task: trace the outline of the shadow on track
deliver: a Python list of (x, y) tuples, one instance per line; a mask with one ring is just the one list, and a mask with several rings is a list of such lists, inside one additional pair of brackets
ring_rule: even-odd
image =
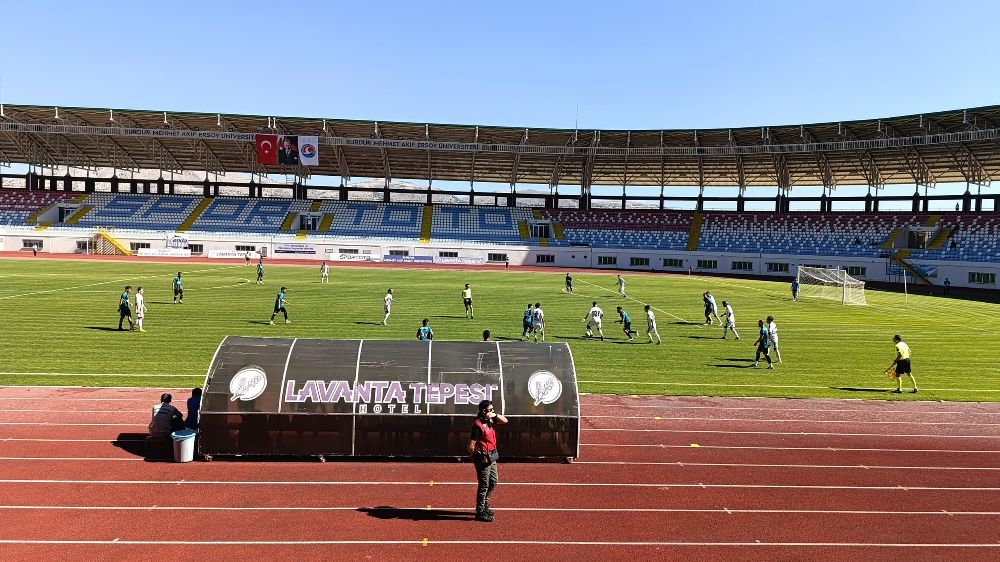
[(419, 521), (474, 520), (474, 514), (470, 512), (428, 509), (410, 509), (396, 508), (388, 506), (380, 506), (372, 508), (359, 508), (358, 511), (366, 514), (371, 517), (387, 520), (390, 519), (401, 519)]
[(852, 392), (861, 392), (884, 393), (889, 393), (892, 389), (884, 388), (872, 388), (850, 387), (830, 387), (831, 389), (836, 390)]
[(141, 457), (148, 462), (173, 462), (173, 444), (170, 438), (147, 442), (148, 433), (120, 433), (116, 439), (112, 441), (112, 445), (124, 451), (136, 456)]

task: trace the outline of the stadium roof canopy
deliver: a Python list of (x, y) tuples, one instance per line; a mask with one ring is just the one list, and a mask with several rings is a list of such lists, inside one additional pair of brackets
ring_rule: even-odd
[[(671, 186), (775, 186), (785, 190), (800, 186), (915, 184), (929, 186), (950, 181), (982, 185), (1000, 179), (1000, 106), (847, 122), (705, 130), (580, 130), (413, 123), (86, 108), (58, 108), (7, 104), (0, 108), (0, 162), (52, 167), (137, 169), (283, 174), (400, 179), (416, 179), (582, 186), (587, 191), (591, 185)], [(319, 135), (320, 164), (314, 167), (263, 167), (256, 160), (254, 134)]]

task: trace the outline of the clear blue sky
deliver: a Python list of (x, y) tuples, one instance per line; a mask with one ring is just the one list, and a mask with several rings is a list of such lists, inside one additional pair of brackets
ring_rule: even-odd
[(1000, 31), (1000, 1), (860, 1), (572, 2), (535, 0), (530, 2), (201, 2), (17, 2), (5, 6), (0, 68), (3, 101), (8, 103), (131, 108), (431, 122), (572, 128), (578, 105), (581, 128), (706, 128), (808, 123), (909, 114), (1000, 103)]

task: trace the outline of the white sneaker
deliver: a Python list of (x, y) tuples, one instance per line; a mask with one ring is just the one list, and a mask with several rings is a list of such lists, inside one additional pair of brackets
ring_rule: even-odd
[(291, 322), (291, 320), (285, 320), (285, 321), (286, 324), (290, 324)]
[(773, 369), (775, 368), (773, 364), (769, 364), (767, 368), (768, 369)]
[(269, 325), (274, 325), (274, 324), (273, 320), (269, 322)]
[(755, 368), (758, 367), (758, 361), (757, 363), (756, 361), (751, 364), (751, 367)]

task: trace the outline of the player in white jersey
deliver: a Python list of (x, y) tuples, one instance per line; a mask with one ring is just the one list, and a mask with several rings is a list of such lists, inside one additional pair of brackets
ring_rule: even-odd
[(625, 288), (625, 281), (620, 274), (617, 276), (618, 290), (621, 297), (626, 297)]
[(735, 327), (735, 316), (731, 305), (724, 299), (722, 303), (724, 311), (725, 319), (723, 323), (723, 334), (722, 339), (727, 339), (727, 334), (730, 329), (733, 333), (736, 340), (741, 339)]
[(655, 335), (657, 345), (661, 344), (661, 340), (657, 330), (655, 315), (651, 309), (650, 305), (645, 305), (644, 308), (647, 318), (647, 335), (651, 344), (653, 340), (653, 335)]
[(329, 283), (329, 268), (328, 264), (324, 261), (320, 268), (321, 274), (321, 283)]
[(141, 332), (146, 332), (143, 328), (143, 322), (146, 309), (144, 302), (144, 292), (141, 286), (137, 288), (135, 297), (136, 307), (136, 319), (138, 330)]
[(772, 343), (773, 350), (775, 354), (778, 363), (782, 363), (778, 342), (778, 329), (774, 321), (773, 316), (768, 316), (766, 320), (768, 324), (768, 329), (769, 337)]
[(391, 307), (394, 301), (393, 290), (389, 288), (384, 298), (384, 309), (385, 315), (383, 320), (382, 325), (387, 325), (387, 321), (390, 315), (391, 311)]
[(587, 326), (585, 336), (589, 338), (593, 337), (593, 327), (596, 327), (601, 340), (601, 341), (605, 341), (602, 326), (603, 310), (598, 306), (596, 301), (594, 301), (591, 308), (583, 320), (587, 322)]
[(532, 325), (535, 343), (538, 343), (539, 333), (541, 336), (541, 341), (544, 342), (544, 312), (540, 307), (540, 303), (535, 303), (533, 312)]

